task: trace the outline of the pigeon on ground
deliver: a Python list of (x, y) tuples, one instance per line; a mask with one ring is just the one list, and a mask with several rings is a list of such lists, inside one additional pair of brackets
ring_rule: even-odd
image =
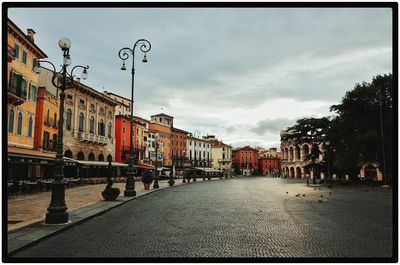
[(319, 196), (322, 198), (323, 196), (324, 195)]
[(329, 192), (330, 195), (333, 193)]
[(304, 197), (307, 195), (303, 194), (303, 198)]
[(322, 200), (318, 200), (320, 204), (321, 202), (322, 204)]
[(285, 193), (288, 194), (288, 192)]

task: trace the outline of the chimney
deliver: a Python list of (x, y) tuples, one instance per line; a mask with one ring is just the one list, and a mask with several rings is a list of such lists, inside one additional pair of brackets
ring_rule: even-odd
[(80, 82), (80, 77), (78, 77), (77, 76), (76, 81)]
[(34, 30), (29, 28), (28, 30), (27, 28), (27, 35), (29, 39), (33, 42), (34, 42), (34, 36), (36, 33)]

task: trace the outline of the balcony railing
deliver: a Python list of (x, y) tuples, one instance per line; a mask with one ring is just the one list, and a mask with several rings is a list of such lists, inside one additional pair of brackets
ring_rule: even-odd
[(11, 104), (19, 105), (26, 101), (27, 95), (27, 91), (25, 90), (23, 90), (19, 87), (15, 87), (10, 84), (8, 86), (8, 99)]
[(79, 131), (78, 136), (79, 141), (84, 142), (88, 142), (100, 144), (104, 145), (113, 143), (113, 139), (112, 138), (104, 137), (106, 136), (97, 135), (90, 133), (80, 132)]

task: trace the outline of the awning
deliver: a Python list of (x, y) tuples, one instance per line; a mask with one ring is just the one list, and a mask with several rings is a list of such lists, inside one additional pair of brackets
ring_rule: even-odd
[(35, 159), (46, 160), (51, 161), (55, 159), (55, 153), (51, 153), (43, 152), (37, 150), (22, 148), (12, 146), (8, 146), (7, 151), (7, 155), (10, 157), (14, 157), (31, 159)]
[[(107, 167), (109, 166), (109, 162), (105, 161), (95, 161), (77, 160), (73, 160), (75, 161), (79, 164), (85, 166), (94, 166), (103, 167)], [(128, 164), (126, 164), (115, 162), (111, 162), (111, 166), (116, 167), (128, 167)]]
[(222, 172), (218, 169), (210, 168), (204, 167), (206, 168), (198, 167), (194, 167), (198, 170), (199, 170), (207, 172)]
[(154, 169), (154, 166), (153, 165), (140, 162), (139, 162), (133, 166), (135, 167), (145, 169)]

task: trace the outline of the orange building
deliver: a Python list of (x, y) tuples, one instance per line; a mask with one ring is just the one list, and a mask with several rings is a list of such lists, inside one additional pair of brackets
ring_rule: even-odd
[(34, 150), (34, 142), (36, 115), (36, 107), (38, 88), (38, 76), (33, 70), (35, 59), (42, 59), (48, 57), (34, 42), (34, 37), (35, 31), (31, 29), (27, 29), (27, 34), (25, 34), (10, 20), (8, 20), (7, 35), (8, 53), (7, 76), (7, 111), (8, 117), (7, 121), (8, 143), (8, 178), (13, 180), (20, 179), (33, 178), (40, 175), (40, 165), (52, 160), (49, 156)]
[(34, 149), (45, 152), (48, 151), (53, 152), (55, 155), (56, 149), (56, 145), (58, 133), (58, 122), (60, 101), (56, 96), (49, 92), (43, 87), (39, 87), (37, 99), (36, 110), (35, 128), (34, 141)]
[(172, 132), (171, 128), (173, 125), (173, 117), (162, 113), (161, 114), (153, 115), (151, 116), (151, 120), (149, 124), (149, 130), (155, 131), (157, 135), (156, 141), (160, 143), (160, 147), (157, 153), (162, 153), (162, 165), (168, 167), (172, 166), (171, 143), (171, 138)]

